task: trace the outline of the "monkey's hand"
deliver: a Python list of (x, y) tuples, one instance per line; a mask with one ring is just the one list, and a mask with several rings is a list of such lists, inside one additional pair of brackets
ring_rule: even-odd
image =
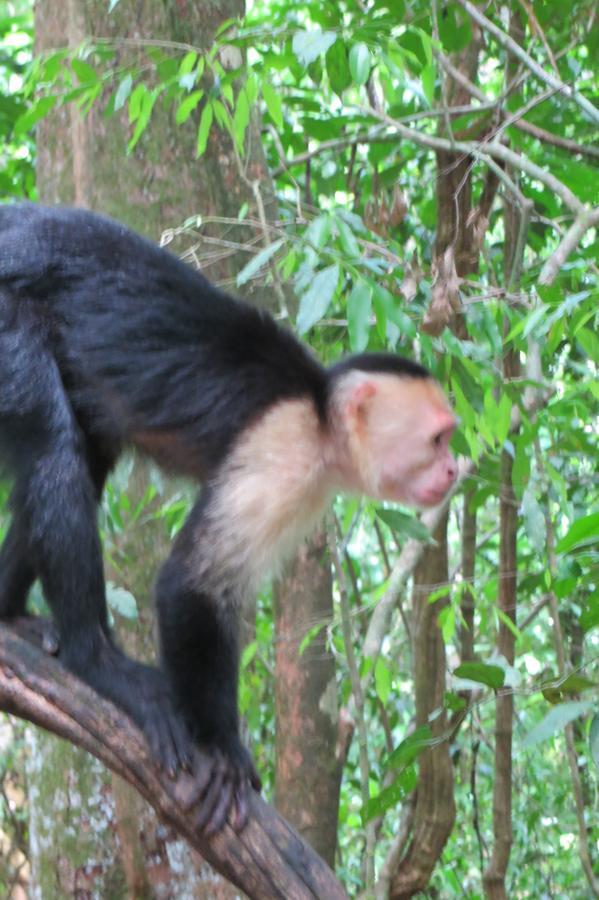
[(190, 812), (193, 808), (195, 826), (210, 835), (219, 831), (228, 819), (235, 831), (240, 832), (248, 822), (250, 789), (260, 792), (262, 783), (249, 753), (236, 735), (223, 746), (212, 745), (204, 746), (194, 756), (192, 773), (182, 773), (177, 782), (176, 795), (182, 807)]

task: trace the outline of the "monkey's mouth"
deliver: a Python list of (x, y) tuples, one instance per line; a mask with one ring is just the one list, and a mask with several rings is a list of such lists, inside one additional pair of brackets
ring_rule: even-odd
[(451, 485), (448, 485), (448, 487), (444, 489), (426, 489), (419, 493), (416, 499), (419, 506), (432, 507), (441, 503), (446, 496)]

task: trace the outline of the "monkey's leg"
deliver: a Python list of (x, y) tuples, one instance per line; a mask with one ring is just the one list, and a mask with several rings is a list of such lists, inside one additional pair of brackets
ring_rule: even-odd
[(196, 798), (202, 801), (196, 825), (216, 832), (224, 823), (230, 810), (235, 807), (234, 826), (241, 829), (247, 820), (249, 788), (260, 790), (261, 783), (249, 754), (240, 739), (237, 704), (238, 650), (236, 611), (225, 591), (219, 598), (194, 586), (192, 571), (198, 528), (205, 500), (200, 500), (176, 541), (171, 555), (162, 568), (157, 585), (157, 593), (162, 659), (187, 724), (195, 739), (208, 750), (211, 762), (195, 774), (200, 790)]
[(26, 535), (28, 560), (40, 578), (58, 630), (61, 661), (105, 697), (119, 705), (142, 728), (158, 761), (169, 770), (190, 766), (194, 747), (183, 721), (172, 700), (167, 680), (159, 670), (130, 660), (115, 646), (110, 633), (105, 595), (101, 550), (96, 521), (96, 506), (101, 478), (99, 470), (91, 477), (84, 438), (72, 410), (53, 357), (31, 329), (19, 326), (13, 317), (10, 331), (0, 329), (0, 352), (8, 335), (13, 356), (0, 356), (0, 384), (4, 374), (10, 389), (0, 397), (0, 415), (3, 427), (0, 437), (18, 484), (17, 526), (11, 534), (9, 548), (21, 548), (8, 568), (10, 586), (23, 588), (31, 574), (25, 570), (20, 534)]
[(24, 615), (28, 593), (36, 577), (34, 568), (30, 559), (25, 530), (19, 516), (15, 513), (7, 534), (0, 550), (0, 619), (8, 619), (18, 616)]

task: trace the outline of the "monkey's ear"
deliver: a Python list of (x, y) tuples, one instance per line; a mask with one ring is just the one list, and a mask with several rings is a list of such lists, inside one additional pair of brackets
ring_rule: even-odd
[(351, 425), (355, 427), (361, 425), (364, 420), (364, 416), (370, 400), (377, 394), (377, 385), (373, 380), (367, 379), (358, 383), (351, 388), (346, 398), (345, 407), (345, 413), (346, 421)]

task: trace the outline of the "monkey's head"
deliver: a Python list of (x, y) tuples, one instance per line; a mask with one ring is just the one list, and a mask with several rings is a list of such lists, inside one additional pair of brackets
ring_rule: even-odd
[(397, 371), (354, 368), (346, 364), (339, 373), (332, 371), (332, 439), (344, 486), (377, 499), (396, 501), (419, 507), (439, 504), (456, 480), (458, 466), (448, 447), (456, 424), (456, 419), (440, 386), (423, 368), (399, 359)]

